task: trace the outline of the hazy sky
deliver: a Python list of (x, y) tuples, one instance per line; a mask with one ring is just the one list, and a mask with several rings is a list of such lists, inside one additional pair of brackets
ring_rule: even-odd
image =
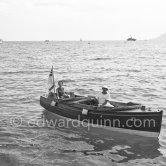
[(166, 15), (166, 0), (0, 0), (0, 38), (7, 40), (47, 40), (45, 39), (54, 40), (78, 40), (81, 38), (84, 40), (125, 40), (130, 34), (137, 39), (147, 39), (155, 37), (166, 32), (166, 23), (165, 19)]

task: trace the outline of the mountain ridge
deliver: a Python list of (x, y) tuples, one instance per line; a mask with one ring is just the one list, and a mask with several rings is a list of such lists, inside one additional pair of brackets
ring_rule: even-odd
[(164, 41), (162, 40), (166, 41), (166, 33), (164, 33), (159, 36), (153, 39), (156, 40), (160, 40)]

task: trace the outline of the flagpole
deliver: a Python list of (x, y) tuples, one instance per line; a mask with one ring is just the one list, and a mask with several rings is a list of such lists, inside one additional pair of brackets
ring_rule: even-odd
[(55, 85), (54, 76), (53, 65), (52, 68), (53, 80), (54, 90), (54, 94), (55, 92)]

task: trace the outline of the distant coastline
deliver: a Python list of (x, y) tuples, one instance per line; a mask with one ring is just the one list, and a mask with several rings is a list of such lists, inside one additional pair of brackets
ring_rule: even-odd
[[(70, 39), (62, 40), (52, 40), (54, 39), (50, 40), (46, 39), (47, 40), (4, 40), (7, 42), (43, 42), (43, 41), (47, 43), (51, 42), (49, 41), (56, 42), (73, 42), (80, 41), (78, 42), (82, 41), (81, 42), (83, 41), (82, 38), (80, 38), (80, 40), (75, 39), (71, 40), (73, 39), (69, 40)], [(166, 41), (166, 33), (164, 33), (156, 37), (151, 37), (144, 39), (140, 37), (139, 41)], [(83, 40), (87, 42), (97, 41), (101, 42), (99, 41), (125, 41), (123, 40), (128, 41), (136, 41), (139, 39), (133, 38), (131, 35), (130, 37), (126, 39), (122, 38), (124, 39), (97, 39), (99, 40), (95, 39), (97, 40), (89, 39), (90, 40)], [(0, 39), (0, 44), (1, 44), (5, 41), (2, 39)]]
[(162, 34), (159, 36), (153, 39), (153, 40), (162, 41), (166, 41), (166, 33)]

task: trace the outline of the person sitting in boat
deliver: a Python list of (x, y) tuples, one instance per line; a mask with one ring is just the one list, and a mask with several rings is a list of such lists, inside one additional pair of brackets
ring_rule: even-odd
[(60, 86), (56, 89), (57, 99), (69, 98), (69, 94), (68, 96), (67, 92), (64, 91), (63, 82), (64, 81), (58, 81), (58, 86)]
[(63, 81), (58, 81), (58, 86), (60, 86), (56, 89), (57, 97), (58, 99), (62, 99), (64, 97), (65, 93), (63, 85)]
[(111, 99), (109, 92), (108, 91), (108, 87), (107, 86), (103, 86), (102, 88), (102, 92), (99, 92), (97, 96), (96, 95), (97, 102), (98, 100), (98, 105), (101, 106), (107, 106), (112, 107), (114, 106), (110, 104), (110, 97)]

